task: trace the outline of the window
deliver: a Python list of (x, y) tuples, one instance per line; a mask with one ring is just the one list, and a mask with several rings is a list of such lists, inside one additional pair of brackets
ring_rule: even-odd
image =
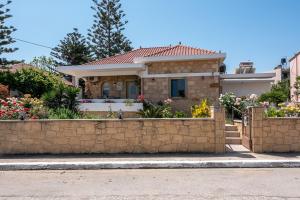
[(102, 97), (104, 98), (108, 98), (110, 95), (110, 83), (108, 82), (104, 82), (102, 86)]
[(186, 95), (186, 80), (184, 79), (172, 79), (171, 82), (171, 97), (185, 97)]

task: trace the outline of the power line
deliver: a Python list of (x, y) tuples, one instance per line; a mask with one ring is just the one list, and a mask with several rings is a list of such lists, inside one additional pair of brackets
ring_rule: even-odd
[(16, 38), (12, 38), (15, 40), (23, 42), (29, 44), (41, 47), (45, 48), (50, 49), (52, 50), (53, 48), (40, 44), (32, 42), (31, 42), (24, 40)]

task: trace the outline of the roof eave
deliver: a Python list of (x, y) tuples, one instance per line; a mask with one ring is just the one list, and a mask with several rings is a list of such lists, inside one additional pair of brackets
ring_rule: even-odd
[(230, 80), (237, 79), (252, 79), (269, 78), (274, 78), (276, 75), (276, 73), (251, 73), (247, 74), (222, 74), (221, 77), (223, 79), (228, 79), (226, 80), (232, 79)]
[[(124, 71), (137, 72), (145, 69), (145, 68), (144, 64), (134, 63), (126, 63), (122, 64), (114, 64), (94, 65), (85, 65), (65, 66), (59, 66), (56, 70), (62, 73), (74, 76), (79, 76), (83, 74), (85, 74), (86, 77), (88, 73), (89, 74), (92, 76), (94, 72), (98, 72), (99, 73), (104, 72), (102, 73), (109, 72), (114, 72), (116, 76), (117, 74), (118, 76), (117, 72), (124, 72)], [(125, 73), (121, 74), (123, 75)]]
[(181, 56), (161, 56), (143, 57), (138, 57), (134, 59), (134, 63), (146, 63), (155, 62), (174, 61), (179, 61), (198, 60), (207, 60), (220, 59), (223, 61), (224, 61), (226, 57), (226, 53), (215, 53), (217, 54), (199, 55), (191, 55), (185, 56), (187, 55)]
[(299, 55), (300, 55), (300, 50), (299, 52), (295, 54), (292, 58), (289, 59), (289, 63), (290, 62), (294, 59)]

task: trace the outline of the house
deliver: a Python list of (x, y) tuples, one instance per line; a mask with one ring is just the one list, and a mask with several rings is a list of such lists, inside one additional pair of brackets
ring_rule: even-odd
[(297, 77), (300, 76), (300, 52), (298, 52), (289, 60), (290, 64), (290, 77), (291, 95), (291, 100), (299, 102), (300, 100), (300, 98), (298, 94), (297, 96), (297, 91), (295, 87), (294, 86), (296, 82)]
[(133, 103), (133, 108), (126, 107), (124, 103), (125, 99), (136, 99), (141, 94), (144, 98), (153, 102), (163, 101), (169, 98), (173, 98), (173, 106), (178, 110), (190, 112), (190, 107), (203, 99), (207, 99), (212, 103), (216, 103), (220, 93), (220, 67), (223, 63), (226, 57), (225, 53), (208, 50), (181, 45), (171, 46), (147, 48), (141, 48), (122, 54), (103, 59), (78, 66), (60, 66), (57, 71), (73, 76), (74, 84), (78, 85), (79, 79), (84, 77), (85, 83), (85, 94), (89, 102), (82, 105), (82, 109), (88, 111), (109, 111), (107, 110), (117, 111), (120, 109), (123, 111), (135, 111), (141, 106)]

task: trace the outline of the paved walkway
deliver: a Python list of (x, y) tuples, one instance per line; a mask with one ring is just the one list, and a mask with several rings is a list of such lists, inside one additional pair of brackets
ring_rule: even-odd
[(81, 162), (83, 161), (88, 162), (99, 161), (103, 162), (118, 161), (163, 161), (167, 160), (170, 161), (195, 161), (228, 160), (296, 160), (300, 160), (300, 153), (286, 153), (258, 154), (250, 152), (249, 150), (240, 145), (227, 145), (227, 153), (223, 154), (208, 154), (204, 153), (184, 154), (175, 153), (171, 154), (90, 154), (62, 155), (24, 155), (4, 156), (0, 156), (0, 163), (41, 162)]

